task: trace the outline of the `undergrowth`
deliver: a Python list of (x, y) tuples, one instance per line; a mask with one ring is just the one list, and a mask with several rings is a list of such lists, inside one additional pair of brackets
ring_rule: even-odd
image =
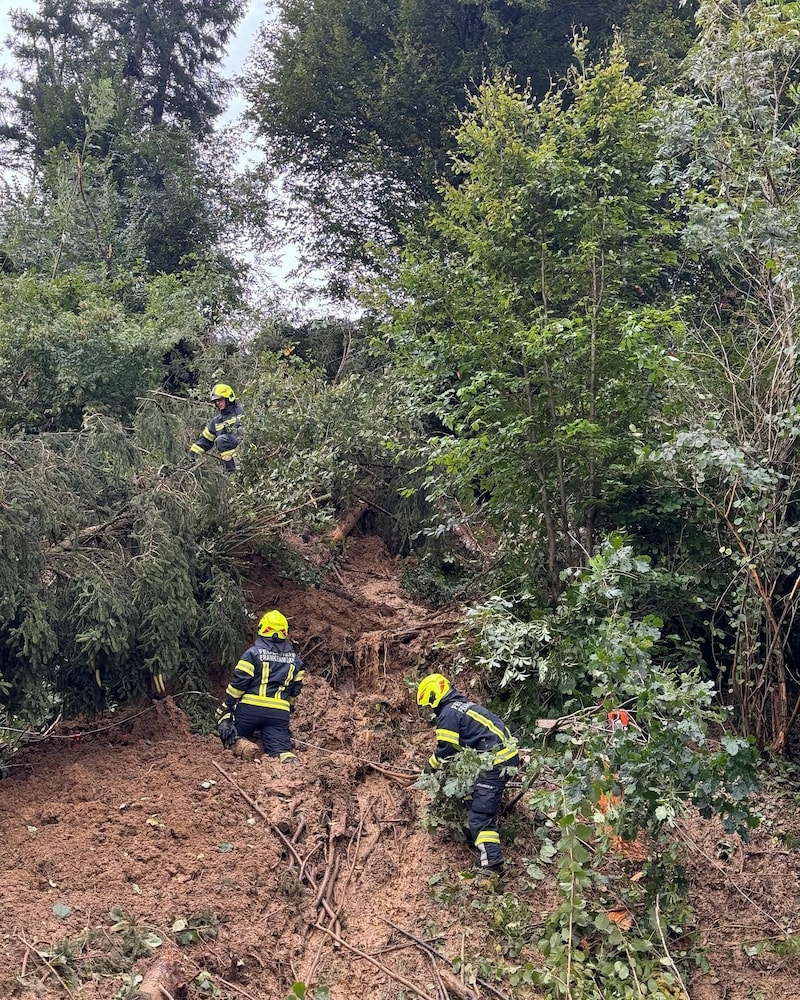
[[(41, 992), (50, 977), (55, 978), (68, 993), (96, 979), (116, 978), (122, 983), (113, 1000), (133, 1000), (138, 996), (137, 985), (143, 978), (132, 970), (137, 961), (151, 957), (167, 940), (183, 947), (217, 938), (220, 920), (213, 912), (205, 912), (174, 920), (168, 932), (147, 923), (140, 923), (133, 914), (116, 907), (109, 912), (107, 923), (86, 928), (73, 937), (55, 940), (48, 949), (32, 951), (39, 963), (26, 970), (17, 978), (22, 986), (35, 992)], [(200, 969), (196, 983), (204, 995), (219, 997), (227, 996), (216, 987), (210, 974)]]
[[(682, 843), (676, 829), (690, 806), (706, 818), (718, 816), (728, 834), (746, 837), (759, 820), (754, 811), (757, 755), (753, 742), (726, 734), (725, 713), (713, 704), (713, 688), (689, 657), (676, 666), (662, 655), (660, 622), (653, 614), (638, 619), (632, 612), (633, 596), (650, 567), (616, 536), (576, 578), (554, 610), (497, 602), (484, 605), (471, 619), (477, 635), (467, 654), (495, 690), (508, 689), (505, 717), (521, 728), (533, 762), (524, 784), (527, 808), (537, 820), (526, 865), (527, 889), (475, 898), (471, 905), (483, 911), (482, 925), (493, 928), (494, 954), (474, 958), (476, 966), (519, 989), (526, 984), (566, 1000), (673, 1000), (687, 996), (684, 978), (706, 965), (695, 936), (695, 923), (682, 870)], [(464, 801), (482, 765), (479, 755), (465, 750), (445, 772), (419, 781), (432, 798), (422, 820), (426, 830), (459, 836)], [(558, 692), (562, 715), (537, 729), (537, 709), (548, 696), (548, 690)], [(551, 899), (539, 921), (533, 920), (527, 908), (546, 889)], [(464, 907), (457, 894), (448, 902), (441, 884), (436, 891), (443, 905)]]

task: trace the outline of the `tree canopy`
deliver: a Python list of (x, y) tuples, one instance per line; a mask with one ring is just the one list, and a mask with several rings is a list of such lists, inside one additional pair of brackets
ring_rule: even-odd
[(489, 0), (412, 0), (399, 4), (343, 0), (283, 1), (274, 22), (263, 29), (244, 82), (254, 121), (272, 162), (286, 173), (286, 185), (300, 228), (311, 217), (313, 229), (307, 235), (318, 262), (333, 257), (345, 267), (369, 257), (366, 242), (393, 243), (436, 193), (436, 179), (445, 172), (453, 148), (451, 136), (459, 115), (483, 80), (499, 69), (530, 85), (533, 95), (543, 96), (569, 65), (573, 33), (586, 28), (595, 54), (611, 44), (615, 27), (630, 21), (642, 29), (637, 38), (642, 72), (683, 55), (691, 37), (690, 7), (681, 3), (645, 1), (607, 5), (520, 1), (499, 4)]

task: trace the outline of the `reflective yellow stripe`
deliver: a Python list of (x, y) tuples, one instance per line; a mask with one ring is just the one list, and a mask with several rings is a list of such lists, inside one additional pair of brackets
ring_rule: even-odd
[(478, 846), (489, 843), (495, 844), (499, 844), (500, 842), (499, 834), (495, 831), (490, 830), (486, 830), (479, 833), (475, 841), (475, 845)]
[(203, 428), (202, 436), (212, 443), (215, 439), (215, 435), (210, 432), (207, 428)]
[(506, 737), (502, 730), (497, 727), (492, 721), (473, 710), (468, 710), (466, 714), (472, 719), (488, 729), (502, 741), (505, 742)]
[(515, 757), (518, 751), (516, 747), (512, 746), (504, 746), (503, 748), (497, 751), (494, 757), (494, 763), (502, 763)]
[(190, 448), (190, 452), (198, 454), (203, 454), (205, 453), (203, 449), (197, 443), (193, 443)]
[(238, 449), (230, 449), (226, 451), (220, 451), (219, 456), (222, 460), (226, 460), (236, 455)]
[(225, 692), (226, 696), (230, 696), (232, 698), (237, 701), (241, 699), (244, 693), (245, 692), (241, 689), (236, 688), (233, 684), (229, 684)]
[(441, 763), (435, 755), (431, 755), (428, 759), (428, 763), (433, 770), (438, 770), (441, 765)]
[(245, 694), (241, 699), (241, 703), (260, 707), (273, 708), (284, 710), (288, 713), (291, 707), (288, 702), (276, 697), (269, 697), (253, 694)]
[(437, 741), (452, 744), (459, 747), (459, 736), (457, 732), (444, 729), (436, 729), (436, 737)]
[(253, 677), (254, 675), (254, 668), (253, 664), (246, 660), (242, 659), (236, 665), (235, 669), (248, 676)]

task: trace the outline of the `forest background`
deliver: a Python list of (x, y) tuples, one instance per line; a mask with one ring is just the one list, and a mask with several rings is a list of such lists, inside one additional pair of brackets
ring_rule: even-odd
[[(6, 755), (57, 713), (92, 713), (143, 698), (165, 677), (188, 693), (182, 704), (198, 729), (209, 731), (209, 666), (234, 663), (249, 625), (242, 571), (258, 558), (311, 587), (336, 561), (305, 561), (292, 540), (324, 537), (357, 504), (394, 552), (417, 556), (406, 586), (427, 601), (464, 608), (464, 656), (518, 733), (531, 733), (540, 717), (576, 720), (624, 707), (636, 721), (609, 745), (607, 732), (574, 724), (551, 742), (546, 764), (557, 778), (539, 804), (564, 830), (556, 852), (564, 895), (544, 950), (546, 988), (568, 993), (586, 926), (603, 936), (603, 948), (579, 972), (600, 996), (628, 996), (620, 955), (653, 995), (668, 995), (679, 977), (661, 949), (671, 922), (658, 907), (634, 951), (592, 905), (604, 852), (585, 850), (586, 839), (641, 833), (666, 844), (674, 819), (692, 806), (743, 835), (757, 822), (751, 799), (768, 761), (791, 759), (798, 735), (798, 376), (800, 4), (646, 0), (603, 4), (445, 0), (281, 0), (257, 36), (238, 85), (248, 105), (240, 125), (215, 128), (232, 83), (221, 75), (222, 59), (244, 9), (241, 0), (42, 0), (36, 9), (11, 14), (15, 77), (3, 92), (0, 154), (6, 175), (0, 209), (0, 534), (0, 682)], [(208, 387), (218, 379), (234, 385), (249, 419), (240, 472), (232, 480), (187, 452), (208, 414)], [(330, 312), (308, 315), (259, 282), (255, 265), (288, 239), (302, 248), (302, 265), (329, 274)], [(652, 862), (666, 885), (674, 860), (666, 849)], [(248, 143), (259, 153), (239, 169)]]

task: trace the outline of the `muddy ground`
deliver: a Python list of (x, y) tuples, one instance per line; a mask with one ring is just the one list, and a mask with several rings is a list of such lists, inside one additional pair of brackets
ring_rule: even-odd
[[(215, 736), (193, 735), (178, 693), (79, 725), (72, 720), (18, 754), (10, 777), (0, 783), (0, 831), (4, 844), (0, 889), (0, 997), (126, 999), (138, 972), (166, 999), (212, 997), (282, 1000), (301, 982), (320, 1000), (469, 997), (536, 997), (532, 987), (513, 988), (492, 973), (491, 961), (518, 964), (536, 960), (534, 926), (521, 941), (511, 922), (510, 893), (529, 905), (535, 924), (555, 898), (554, 887), (527, 879), (535, 819), (520, 800), (505, 821), (511, 836), (504, 889), (475, 884), (468, 846), (431, 837), (419, 827), (424, 795), (408, 786), (432, 746), (432, 729), (413, 704), (412, 681), (431, 669), (447, 670), (450, 660), (433, 642), (456, 627), (458, 615), (417, 605), (400, 587), (401, 566), (374, 537), (351, 538), (345, 559), (319, 589), (306, 590), (266, 574), (252, 582), (253, 609), (280, 608), (290, 619), (292, 637), (307, 663), (307, 682), (291, 723), (303, 767), (288, 769), (246, 745), (248, 760), (223, 749)], [(800, 820), (790, 791), (780, 804), (764, 801), (765, 821), (747, 845), (725, 836), (713, 823), (684, 823), (676, 833), (684, 843), (692, 897), (710, 969), (685, 979), (690, 1000), (800, 1000), (800, 958), (780, 954), (780, 938), (800, 930)]]

